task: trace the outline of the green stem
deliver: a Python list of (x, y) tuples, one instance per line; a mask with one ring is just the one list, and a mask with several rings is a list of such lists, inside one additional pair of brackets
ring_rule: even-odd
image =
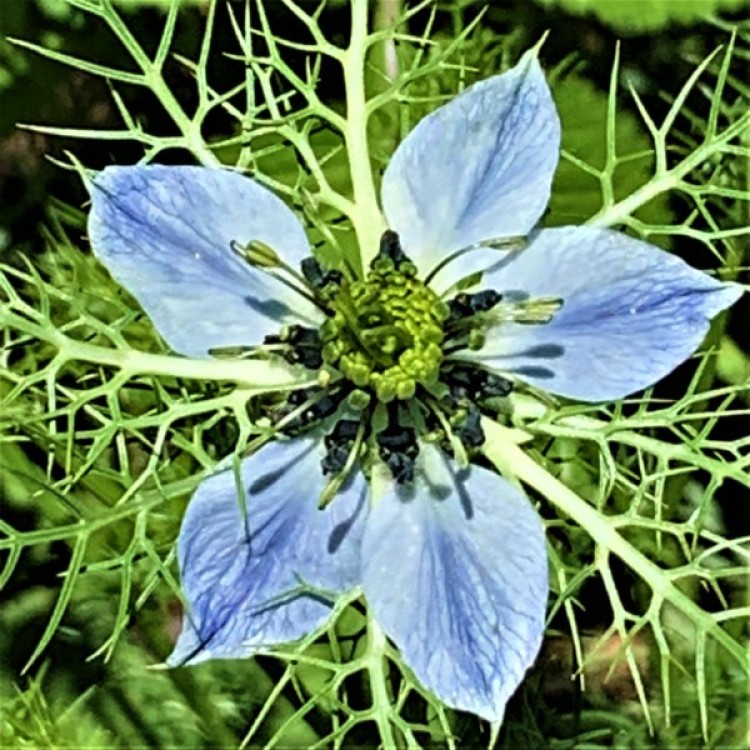
[(372, 693), (372, 708), (383, 748), (397, 748), (390, 717), (392, 701), (388, 693), (387, 684), (388, 677), (386, 667), (386, 658), (387, 640), (385, 634), (376, 621), (370, 610), (368, 608), (368, 644), (365, 659), (366, 666), (370, 679), (370, 686)]
[(659, 170), (651, 180), (622, 200), (613, 204), (603, 206), (601, 210), (585, 223), (592, 226), (607, 227), (623, 223), (638, 209), (660, 194), (679, 187), (684, 179), (693, 171), (713, 156), (720, 153), (726, 144), (746, 131), (750, 125), (750, 112), (732, 124), (712, 142), (703, 144), (670, 170), (665, 171)]
[(489, 419), (483, 419), (483, 427), (487, 438), (484, 448), (485, 455), (497, 468), (510, 467), (517, 478), (544, 496), (564, 514), (572, 519), (589, 534), (596, 544), (617, 556), (649, 586), (657, 602), (668, 602), (681, 612), (693, 623), (699, 633), (709, 633), (743, 664), (746, 657), (743, 648), (720, 627), (710, 614), (702, 609), (676, 587), (669, 578), (669, 573), (652, 562), (620, 535), (610, 520), (556, 478), (526, 453), (509, 434), (510, 430)]
[(29, 320), (28, 318), (11, 312), (8, 306), (0, 306), (0, 326), (16, 329), (39, 340), (48, 342), (59, 350), (56, 359), (58, 367), (69, 361), (84, 361), (106, 366), (116, 367), (129, 375), (142, 375), (146, 374), (200, 380), (233, 382), (262, 392), (295, 388), (313, 384), (317, 381), (311, 371), (292, 367), (277, 361), (248, 360), (195, 359), (176, 356), (150, 353), (132, 349), (120, 349), (96, 345), (78, 341), (67, 336), (59, 331)]
[(60, 359), (67, 360), (89, 361), (101, 365), (114, 366), (132, 375), (141, 374), (159, 375), (190, 379), (216, 381), (229, 381), (255, 388), (260, 392), (300, 387), (316, 382), (314, 376), (308, 371), (290, 368), (279, 363), (262, 360), (234, 360), (196, 359), (149, 353), (131, 349), (120, 350), (83, 343), (61, 336)]
[(365, 82), (366, 59), (368, 48), (368, 0), (351, 0), (351, 19), (352, 23), (350, 43), (344, 54), (343, 65), (347, 110), (345, 136), (355, 206), (351, 215), (359, 246), (358, 266), (361, 274), (365, 263), (372, 259), (378, 251), (380, 236), (385, 227), (378, 203), (370, 157), (367, 130), (368, 117)]
[(103, 6), (104, 16), (109, 26), (131, 55), (143, 74), (145, 83), (159, 100), (178, 128), (183, 136), (186, 146), (202, 165), (213, 167), (221, 166), (219, 159), (208, 149), (200, 131), (200, 125), (189, 117), (179, 103), (164, 79), (159, 61), (152, 61), (120, 16), (111, 4), (111, 0), (105, 0)]
[[(536, 421), (525, 427), (529, 432), (545, 434), (554, 437), (566, 437), (599, 442), (614, 442), (631, 447), (658, 457), (665, 462), (677, 461), (701, 468), (714, 475), (733, 479), (746, 487), (750, 487), (750, 477), (741, 461), (731, 462), (709, 456), (684, 443), (672, 443), (642, 434), (632, 429), (625, 429), (614, 422), (608, 422), (584, 415), (577, 415), (568, 417), (561, 417), (552, 422)], [(546, 409), (542, 404), (518, 400), (516, 415), (525, 418), (543, 420)], [(640, 423), (635, 419), (629, 421), (629, 427), (643, 429), (654, 425), (644, 421)]]

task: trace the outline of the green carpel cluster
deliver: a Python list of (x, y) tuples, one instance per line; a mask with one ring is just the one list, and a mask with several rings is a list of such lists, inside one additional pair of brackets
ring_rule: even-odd
[(366, 278), (341, 287), (334, 296), (331, 303), (333, 313), (320, 329), (323, 359), (325, 363), (335, 368), (359, 388), (370, 388), (381, 402), (413, 398), (418, 385), (431, 386), (437, 383), (442, 360), (443, 326), (450, 313), (448, 306), (427, 286), (416, 277), (418, 269), (404, 256), (395, 258), (382, 252), (373, 262)]

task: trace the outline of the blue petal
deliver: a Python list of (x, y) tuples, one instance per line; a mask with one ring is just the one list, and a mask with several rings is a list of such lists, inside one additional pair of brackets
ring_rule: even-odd
[(235, 173), (199, 167), (137, 166), (133, 167), (108, 167), (91, 182), (92, 207), (89, 232), (94, 252), (121, 285), (132, 292), (173, 351), (192, 356), (206, 356), (208, 348), (260, 343), (265, 335), (277, 331), (283, 324), (299, 322), (316, 326), (323, 318), (313, 305), (281, 283), (249, 265), (230, 251), (230, 242), (263, 241), (275, 249), (290, 265), (296, 266), (310, 251), (301, 223), (279, 198), (248, 178)]
[[(322, 440), (309, 437), (271, 444), (241, 463), (239, 487), (231, 468), (208, 478), (199, 487), (191, 501), (180, 532), (178, 547), (182, 584), (188, 606), (181, 635), (168, 661), (169, 665), (194, 664), (211, 658), (240, 658), (252, 654), (259, 647), (295, 641), (322, 625), (332, 612), (328, 591), (333, 597), (359, 585), (360, 547), (366, 514), (366, 483), (360, 472), (352, 475), (347, 485), (325, 510), (318, 510), (318, 499), (325, 482), (319, 465), (324, 453)], [(302, 593), (301, 581), (318, 591)], [(244, 494), (246, 514), (240, 509)]]
[[(476, 84), (422, 120), (396, 150), (383, 176), (382, 202), (388, 225), (399, 234), (405, 251), (425, 275), (447, 254), (481, 241), (527, 234), (539, 220), (548, 202), (552, 179), (559, 157), (560, 135), (559, 119), (534, 49), (526, 53), (514, 69)], [(437, 285), (444, 289), (469, 274), (498, 262), (498, 251), (487, 250), (469, 253), (457, 263), (451, 263), (437, 275)]]
[(739, 285), (719, 282), (656, 247), (614, 231), (587, 227), (566, 227), (541, 231), (535, 241), (499, 270), (484, 277), (483, 286), (500, 292), (519, 291), (534, 297), (549, 296), (562, 298), (563, 306), (549, 325), (498, 324), (488, 332), (486, 345), (478, 353), (466, 353), (466, 359), (479, 360), (492, 367), (508, 372), (549, 392), (584, 401), (616, 400), (654, 384), (694, 353), (708, 331), (711, 319), (736, 301), (743, 294)]
[(526, 497), (497, 474), (475, 466), (460, 472), (434, 446), (423, 446), (416, 480), (410, 485), (392, 486), (372, 510), (362, 548), (364, 592), (374, 616), (401, 651), (404, 660), (424, 686), (434, 692), (446, 704), (496, 722), (502, 719), (505, 706), (539, 651), (543, 635), (548, 585), (547, 560), (542, 522)]

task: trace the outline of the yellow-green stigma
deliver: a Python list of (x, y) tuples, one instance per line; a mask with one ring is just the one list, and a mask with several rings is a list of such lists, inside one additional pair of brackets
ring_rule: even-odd
[(416, 277), (417, 269), (402, 252), (394, 232), (385, 232), (379, 254), (373, 261), (366, 279), (338, 288), (331, 301), (332, 314), (320, 330), (324, 362), (335, 368), (357, 387), (371, 389), (380, 402), (411, 399), (419, 386), (429, 387), (437, 383), (443, 358), (442, 346), (444, 338), (443, 325), (450, 315), (449, 307), (426, 285)]

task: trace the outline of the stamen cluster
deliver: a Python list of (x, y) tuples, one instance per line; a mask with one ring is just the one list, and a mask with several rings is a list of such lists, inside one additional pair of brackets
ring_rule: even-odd
[[(454, 359), (451, 355), (462, 348), (481, 349), (488, 314), (500, 304), (503, 296), (492, 290), (458, 294), (446, 303), (417, 275), (417, 268), (402, 251), (397, 233), (386, 231), (365, 279), (351, 278), (336, 270), (326, 270), (312, 257), (302, 263), (301, 276), (286, 268), (294, 279), (303, 283), (327, 317), (318, 330), (295, 326), (285, 328), (279, 335), (266, 337), (266, 346), (276, 347), (289, 362), (320, 370), (319, 386), (292, 392), (285, 404), (274, 407), (276, 425), (295, 435), (336, 415), (345, 401), (347, 406), (325, 438), (326, 453), (321, 466), (323, 473), (332, 477), (321, 499), (321, 506), (331, 500), (357, 458), (365, 468), (375, 451), (399, 484), (413, 480), (419, 449), (418, 434), (440, 442), (446, 450), (466, 460), (468, 453), (479, 448), (485, 440), (479, 413), (489, 399), (507, 396), (513, 383), (478, 366)], [(251, 242), (250, 250), (268, 265), (269, 250)], [(360, 412), (359, 419), (351, 420), (345, 412)]]
[(341, 286), (332, 299), (333, 313), (320, 329), (323, 361), (338, 370), (357, 387), (371, 389), (379, 401), (386, 403), (395, 399), (406, 400), (414, 396), (419, 385), (430, 387), (437, 383), (443, 358), (443, 325), (450, 315), (449, 308), (432, 290), (416, 277), (417, 269), (400, 250), (397, 237), (392, 233), (386, 233), (380, 252), (373, 262), (366, 279)]

